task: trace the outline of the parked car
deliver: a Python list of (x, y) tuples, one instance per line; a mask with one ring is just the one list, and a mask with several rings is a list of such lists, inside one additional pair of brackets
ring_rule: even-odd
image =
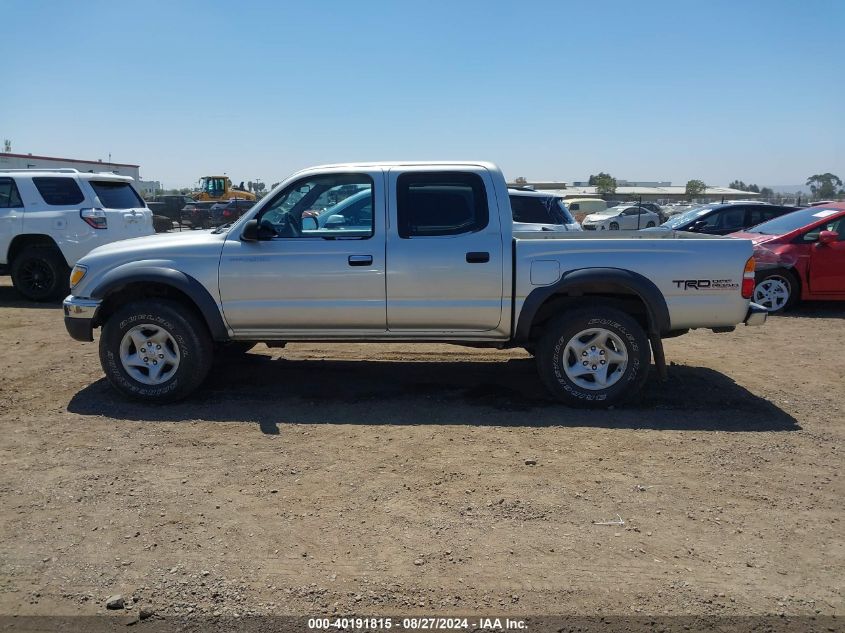
[(584, 231), (595, 230), (638, 230), (657, 226), (659, 222), (659, 215), (637, 205), (621, 205), (623, 206), (612, 207), (601, 212), (591, 214), (585, 217), (581, 224)]
[(564, 200), (570, 213), (577, 222), (582, 222), (585, 216), (594, 213), (601, 212), (607, 209), (609, 205), (605, 200), (598, 198), (573, 198)]
[(165, 216), (171, 219), (171, 221), (178, 222), (182, 222), (182, 211), (185, 206), (195, 202), (191, 196), (183, 194), (162, 194), (154, 197), (148, 201), (148, 207), (151, 202), (156, 204), (156, 214)]
[(92, 248), (122, 239), (153, 234), (152, 214), (132, 185), (132, 178), (108, 173), (83, 173), (66, 169), (0, 170), (0, 268), (4, 274), (11, 273), (13, 285), (26, 298), (36, 301), (58, 300), (68, 294), (68, 275), (72, 266)]
[(845, 300), (845, 203), (841, 202), (822, 206), (814, 206), (798, 210), (730, 236), (751, 239), (755, 248), (755, 259), (758, 265), (754, 301), (773, 313), (783, 311), (804, 300)]
[(651, 202), (640, 202), (634, 201), (632, 202), (620, 202), (610, 206), (639, 206), (650, 212), (657, 214), (659, 218), (659, 224), (667, 220), (669, 216), (662, 209), (657, 203)]
[(181, 212), (182, 221), (189, 223), (192, 229), (205, 228), (211, 228), (210, 219), (210, 209), (218, 202), (212, 201), (192, 201), (184, 206)]
[[(296, 341), (438, 341), (498, 348), (524, 347), (536, 355), (539, 375), (553, 396), (575, 406), (607, 406), (638, 393), (648, 375), (653, 349), (659, 375), (667, 375), (661, 339), (698, 327), (727, 332), (738, 323), (757, 325), (765, 321), (766, 311), (749, 303), (754, 281), (751, 242), (662, 232), (630, 239), (620, 232), (600, 240), (579, 238), (584, 234), (525, 232), (515, 235), (506, 182), (500, 170), (490, 163), (405, 163), (352, 164), (310, 168), (292, 175), (232, 226), (201, 233), (190, 232), (102, 247), (85, 257), (74, 270), (72, 294), (64, 303), (66, 330), (77, 340), (92, 341), (94, 327), (102, 327), (99, 358), (108, 379), (121, 394), (148, 402), (164, 402), (186, 397), (203, 382), (211, 365), (215, 344)], [(359, 212), (352, 231), (336, 207), (355, 194), (368, 201), (370, 213)], [(340, 215), (345, 221), (335, 230), (331, 217)]]
[(161, 202), (147, 201), (146, 205), (153, 215), (152, 217), (154, 229), (156, 233), (162, 233), (172, 230), (174, 226), (174, 221), (166, 215), (164, 215), (167, 211), (165, 203)]
[(796, 207), (743, 202), (744, 203), (724, 203), (703, 205), (671, 218), (662, 224), (660, 228), (666, 228), (674, 230), (719, 235), (725, 235), (748, 228), (794, 211)]
[(219, 202), (211, 206), (208, 215), (208, 221), (204, 228), (215, 227), (235, 220), (243, 215), (244, 213), (255, 205), (255, 201), (233, 198), (226, 202)]
[(571, 215), (564, 200), (558, 196), (538, 191), (512, 188), (508, 190), (513, 219), (514, 231), (582, 231), (581, 227)]
[(670, 203), (662, 207), (663, 212), (667, 217), (667, 219), (685, 212), (695, 207), (701, 206), (701, 205), (685, 203)]

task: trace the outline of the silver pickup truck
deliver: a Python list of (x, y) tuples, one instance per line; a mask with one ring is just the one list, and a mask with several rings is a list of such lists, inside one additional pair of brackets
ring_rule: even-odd
[(765, 321), (766, 310), (748, 302), (755, 284), (751, 242), (671, 232), (619, 234), (514, 232), (506, 181), (498, 167), (484, 162), (348, 164), (317, 167), (294, 173), (236, 223), (210, 231), (150, 236), (99, 247), (80, 260), (71, 275), (71, 295), (64, 302), (65, 325), (73, 339), (93, 341), (93, 328), (101, 326), (100, 357), (105, 375), (121, 394), (148, 401), (172, 401), (187, 396), (205, 380), (214, 353), (234, 354), (262, 341), (278, 347), (289, 341), (446, 342), (477, 347), (524, 348), (536, 358), (540, 378), (554, 396), (568, 405), (607, 406), (637, 393), (646, 379), (653, 353), (659, 376), (667, 372), (661, 340), (698, 327), (730, 332), (736, 324), (759, 325)]

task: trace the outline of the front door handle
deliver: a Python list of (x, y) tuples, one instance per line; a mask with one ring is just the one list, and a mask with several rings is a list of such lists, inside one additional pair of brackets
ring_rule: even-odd
[(489, 252), (467, 252), (466, 255), (466, 263), (486, 263), (490, 261), (490, 256)]
[(370, 255), (352, 255), (348, 257), (348, 264), (351, 266), (367, 266), (372, 265), (373, 261), (373, 257)]

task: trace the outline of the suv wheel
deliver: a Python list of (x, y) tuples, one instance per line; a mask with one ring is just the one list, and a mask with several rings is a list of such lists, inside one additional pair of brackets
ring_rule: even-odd
[(565, 313), (550, 322), (538, 342), (536, 352), (538, 370), (543, 383), (556, 398), (568, 405), (579, 407), (606, 407), (624, 400), (638, 393), (648, 376), (651, 354), (648, 338), (640, 325), (626, 313), (610, 307), (598, 306), (591, 309), (580, 309)]
[(11, 275), (14, 286), (22, 295), (28, 299), (41, 302), (61, 299), (69, 293), (69, 275), (70, 271), (61, 252), (51, 245), (26, 247), (14, 260), (11, 269)]
[(764, 307), (771, 313), (776, 313), (786, 310), (794, 305), (798, 297), (798, 283), (794, 274), (786, 270), (775, 270), (758, 275), (753, 297), (754, 302)]
[(213, 354), (212, 343), (204, 322), (179, 303), (162, 299), (156, 299), (129, 304), (115, 312), (103, 326), (99, 350), (102, 368), (111, 384), (123, 395), (148, 402), (171, 402), (186, 397), (202, 383), (209, 370)]

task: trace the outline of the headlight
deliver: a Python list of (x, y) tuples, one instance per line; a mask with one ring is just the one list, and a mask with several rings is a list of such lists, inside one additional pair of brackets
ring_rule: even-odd
[(83, 279), (87, 272), (87, 267), (82, 265), (76, 264), (72, 270), (70, 276), (70, 285), (72, 289), (75, 286)]

